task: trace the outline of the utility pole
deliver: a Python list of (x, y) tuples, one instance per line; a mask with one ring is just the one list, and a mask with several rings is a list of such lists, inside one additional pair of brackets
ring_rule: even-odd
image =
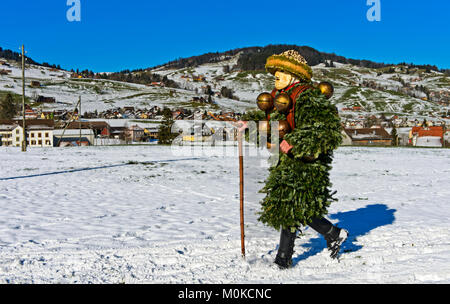
[(22, 104), (23, 124), (23, 133), (22, 148), (22, 152), (26, 152), (27, 145), (26, 130), (25, 111), (25, 54), (24, 45), (22, 45)]
[(78, 117), (79, 123), (79, 132), (80, 130), (79, 139), (79, 146), (81, 146), (82, 131), (81, 130), (81, 96), (79, 96), (79, 113)]

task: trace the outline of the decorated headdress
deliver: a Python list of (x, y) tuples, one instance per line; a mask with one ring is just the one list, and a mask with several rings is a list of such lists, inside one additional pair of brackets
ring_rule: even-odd
[(302, 80), (309, 82), (311, 79), (313, 74), (311, 69), (308, 65), (304, 57), (300, 55), (297, 51), (293, 50), (289, 50), (277, 55), (273, 55), (267, 58), (265, 67), (268, 72), (274, 75), (276, 71), (280, 71), (287, 72), (292, 74), (296, 77)]

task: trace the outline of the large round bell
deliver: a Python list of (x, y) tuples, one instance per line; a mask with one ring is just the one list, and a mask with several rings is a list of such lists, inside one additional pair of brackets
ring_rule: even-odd
[(266, 92), (259, 94), (259, 96), (257, 98), (257, 104), (258, 108), (266, 112), (272, 110), (274, 106), (273, 98), (271, 94)]
[(290, 96), (286, 93), (282, 92), (284, 93), (281, 93), (275, 97), (275, 103), (274, 101), (275, 107), (279, 112), (284, 113), (288, 112), (291, 107), (292, 103)]
[(291, 128), (287, 120), (281, 120), (277, 122), (280, 124), (278, 124), (279, 138), (282, 139), (283, 139), (284, 136), (291, 131)]
[(329, 99), (333, 96), (334, 90), (333, 86), (331, 83), (327, 82), (322, 82), (320, 83), (319, 83), (318, 87), (322, 93), (328, 99)]

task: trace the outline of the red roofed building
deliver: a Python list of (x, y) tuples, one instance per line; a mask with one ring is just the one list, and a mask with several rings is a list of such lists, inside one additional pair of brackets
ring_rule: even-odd
[(344, 128), (343, 132), (344, 140), (343, 145), (362, 145), (366, 146), (371, 145), (377, 145), (388, 146), (392, 145), (392, 137), (384, 128), (380, 127), (373, 128)]
[(442, 147), (444, 138), (444, 130), (442, 126), (432, 126), (428, 127), (413, 127), (410, 133), (410, 143), (414, 146), (439, 147)]

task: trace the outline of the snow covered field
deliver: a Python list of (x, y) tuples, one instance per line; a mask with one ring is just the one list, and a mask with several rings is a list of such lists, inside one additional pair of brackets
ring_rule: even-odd
[(344, 252), (339, 261), (329, 258), (324, 239), (308, 228), (296, 242), (293, 268), (282, 272), (273, 265), (280, 233), (257, 222), (260, 200), (264, 197), (258, 191), (267, 175), (267, 169), (258, 158), (245, 157), (245, 212), (247, 257), (244, 261), (240, 256), (238, 161), (236, 157), (220, 155), (221, 148), (213, 148), (209, 156), (172, 155), (170, 146), (122, 146), (118, 147), (96, 147), (33, 149), (21, 154), (20, 149), (0, 147), (0, 283), (450, 283), (450, 149), (374, 148), (340, 147), (336, 153), (331, 178), (339, 200), (330, 207), (329, 220), (350, 231), (350, 237), (343, 247)]

